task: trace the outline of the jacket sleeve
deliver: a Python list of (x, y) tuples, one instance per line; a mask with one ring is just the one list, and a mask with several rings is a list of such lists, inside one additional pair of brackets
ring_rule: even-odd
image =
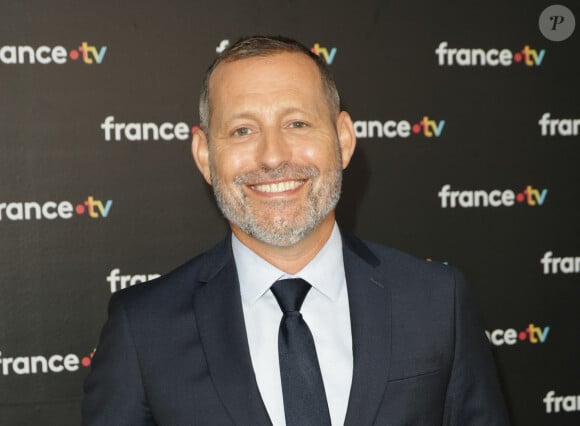
[(139, 362), (126, 313), (118, 293), (114, 293), (109, 303), (108, 319), (102, 331), (98, 345), (91, 364), (91, 370), (84, 384), (84, 398), (82, 408), (82, 425), (87, 426), (126, 426), (155, 425), (148, 405), (142, 380)]
[(488, 340), (485, 335), (483, 324), (477, 307), (467, 291), (463, 278), (459, 272), (455, 271), (455, 343), (453, 364), (446, 395), (443, 424), (447, 426), (500, 426), (509, 425), (508, 416), (497, 378), (497, 374)]

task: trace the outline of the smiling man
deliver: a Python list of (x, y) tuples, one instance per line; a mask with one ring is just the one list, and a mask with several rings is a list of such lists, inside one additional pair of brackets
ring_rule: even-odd
[(85, 385), (83, 421), (86, 425), (364, 425), (508, 425), (488, 343), (480, 319), (458, 272), (452, 267), (416, 259), (388, 248), (347, 235), (336, 225), (334, 211), (340, 195), (342, 175), (354, 152), (355, 138), (351, 118), (340, 106), (336, 85), (323, 62), (300, 43), (280, 37), (249, 37), (236, 43), (217, 58), (206, 74), (200, 102), (201, 128), (193, 135), (192, 150), (196, 164), (213, 190), (219, 206), (232, 230), (220, 244), (172, 272), (149, 283), (115, 293), (110, 302), (109, 315)]

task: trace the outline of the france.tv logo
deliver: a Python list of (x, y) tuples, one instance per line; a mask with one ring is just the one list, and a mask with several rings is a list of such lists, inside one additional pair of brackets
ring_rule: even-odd
[(86, 216), (92, 219), (108, 218), (114, 200), (103, 200), (96, 199), (92, 196), (88, 196), (87, 199), (77, 203), (72, 203), (66, 200), (58, 202), (54, 201), (38, 202), (34, 201), (20, 202), (0, 202), (0, 221), (21, 221), (40, 220), (71, 219), (75, 214), (79, 216)]
[(26, 375), (74, 372), (78, 371), (81, 366), (87, 368), (91, 365), (95, 350), (93, 350), (88, 356), (80, 356), (74, 353), (62, 354), (54, 354), (47, 356), (40, 355), (12, 356), (8, 357), (0, 351), (0, 371), (3, 376), (14, 375)]
[(107, 46), (102, 46), (98, 47), (90, 44), (86, 41), (82, 41), (78, 46), (69, 50), (63, 46), (49, 46), (43, 45), (36, 47), (24, 45), (17, 46), (11, 45), (0, 46), (0, 63), (11, 65), (14, 64), (42, 64), (44, 65), (53, 63), (59, 65), (66, 64), (69, 60), (90, 65), (102, 63), (107, 52)]
[(490, 66), (494, 67), (500, 65), (505, 67), (510, 66), (515, 63), (520, 63), (528, 67), (536, 67), (542, 64), (546, 53), (546, 49), (537, 50), (526, 44), (521, 50), (513, 51), (507, 48), (501, 49), (493, 48), (489, 49), (473, 48), (450, 48), (447, 41), (442, 41), (435, 50), (439, 66)]
[(393, 120), (379, 121), (381, 120), (355, 120), (353, 124), (356, 138), (407, 138), (413, 135), (422, 136), (428, 138), (437, 138), (441, 136), (446, 122), (445, 120), (436, 120), (432, 119), (426, 114), (422, 119), (415, 122), (404, 120), (397, 121)]
[(550, 331), (550, 326), (539, 327), (530, 322), (527, 327), (518, 332), (516, 328), (501, 329), (497, 329), (490, 331), (486, 330), (485, 332), (491, 344), (495, 346), (514, 345), (519, 342), (527, 342), (533, 344), (542, 344), (546, 342)]
[(311, 48), (311, 52), (320, 57), (327, 65), (331, 65), (335, 58), (337, 51), (336, 47), (331, 48), (323, 47), (319, 43), (315, 43), (313, 47)]
[(437, 194), (441, 201), (441, 208), (467, 208), (490, 207), (512, 207), (517, 203), (533, 207), (541, 206), (545, 203), (548, 192), (548, 188), (535, 188), (531, 185), (527, 185), (522, 191), (516, 191), (509, 189), (502, 190), (496, 189), (490, 191), (482, 190), (451, 190), (451, 185), (445, 184)]

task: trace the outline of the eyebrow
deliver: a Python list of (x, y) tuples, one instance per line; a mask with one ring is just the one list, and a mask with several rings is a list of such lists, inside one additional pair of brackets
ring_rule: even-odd
[[(241, 111), (234, 114), (227, 119), (227, 123), (239, 119), (255, 119), (257, 114), (251, 111)], [(279, 114), (286, 115), (295, 113), (306, 114), (312, 114), (313, 112), (306, 109), (292, 106), (293, 107), (288, 107), (279, 111)]]

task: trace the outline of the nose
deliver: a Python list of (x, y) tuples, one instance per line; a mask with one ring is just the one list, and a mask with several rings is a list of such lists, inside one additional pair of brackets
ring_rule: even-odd
[(279, 129), (272, 128), (268, 129), (264, 129), (262, 133), (262, 137), (259, 143), (257, 154), (257, 159), (260, 164), (268, 168), (273, 169), (291, 160), (291, 150), (289, 145), (285, 139), (283, 132)]

